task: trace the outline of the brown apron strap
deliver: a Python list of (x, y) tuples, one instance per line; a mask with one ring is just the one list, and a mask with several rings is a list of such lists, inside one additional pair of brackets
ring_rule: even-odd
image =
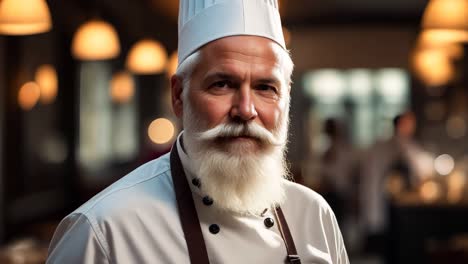
[(170, 156), (171, 172), (174, 185), (180, 218), (187, 245), (190, 261), (192, 263), (209, 263), (209, 260), (199, 220), (189, 185), (178, 154), (177, 144), (174, 144)]
[(290, 232), (288, 225), (281, 208), (278, 206), (275, 211), (275, 215), (277, 219), (279, 230), (285, 243), (286, 248), (287, 252), (287, 256), (286, 263), (296, 264), (300, 264), (301, 262), (300, 258), (297, 252), (294, 241)]

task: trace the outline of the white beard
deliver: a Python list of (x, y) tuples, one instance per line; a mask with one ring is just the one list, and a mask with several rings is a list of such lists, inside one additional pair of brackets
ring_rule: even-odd
[[(190, 165), (193, 173), (198, 176), (201, 182), (201, 192), (213, 198), (215, 205), (219, 208), (242, 214), (258, 214), (269, 208), (282, 204), (285, 198), (284, 181), (289, 175), (285, 158), (287, 130), (289, 118), (288, 111), (282, 117), (279, 125), (272, 134), (261, 126), (252, 122), (243, 124), (237, 123), (221, 124), (211, 129), (203, 131), (202, 124), (190, 104), (189, 100), (185, 100), (183, 117), (184, 131), (183, 137), (186, 150), (190, 160)], [(219, 137), (238, 136), (241, 135), (248, 135), (257, 139), (257, 142), (228, 143)], [(245, 153), (245, 144), (258, 144), (259, 151)]]

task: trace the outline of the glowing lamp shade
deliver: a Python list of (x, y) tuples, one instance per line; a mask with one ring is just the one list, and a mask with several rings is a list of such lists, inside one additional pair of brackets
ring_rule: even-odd
[(424, 11), (422, 25), (425, 30), (432, 30), (435, 32), (444, 32), (440, 34), (445, 34), (445, 38), (449, 39), (456, 42), (468, 42), (468, 0), (431, 0)]
[(163, 118), (159, 118), (153, 121), (152, 121), (148, 129), (148, 135), (152, 142), (156, 143), (157, 144), (164, 144), (170, 141), (173, 137), (175, 132), (175, 128), (171, 121), (167, 119)]
[(117, 103), (123, 104), (129, 101), (134, 96), (135, 90), (135, 84), (133, 79), (131, 75), (127, 72), (117, 72), (113, 77), (111, 81), (111, 87), (110, 92), (112, 100)]
[(127, 69), (136, 74), (157, 74), (162, 72), (165, 70), (167, 59), (167, 54), (163, 46), (158, 42), (154, 40), (149, 39), (145, 39), (140, 41), (133, 45), (129, 52), (126, 63)]
[(454, 66), (451, 61), (449, 56), (444, 50), (440, 49), (427, 49), (425, 50), (420, 50), (415, 52), (412, 59), (412, 65), (415, 73), (417, 77), (427, 85), (432, 86), (438, 86), (446, 84), (453, 80), (455, 76), (455, 70)]
[(36, 70), (35, 77), (35, 82), (39, 85), (40, 91), (40, 99), (41, 103), (45, 104), (49, 104), (53, 102), (57, 96), (58, 88), (58, 83), (57, 74), (55, 68), (51, 65), (46, 64), (41, 66)]
[(175, 52), (173, 52), (169, 58), (166, 68), (167, 76), (170, 78), (176, 73), (178, 65), (178, 58), (177, 51)]
[(434, 49), (439, 49), (446, 53), (450, 58), (458, 59), (463, 57), (464, 53), (462, 44), (457, 42), (453, 42), (451, 39), (451, 34), (447, 32), (430, 30), (427, 30), (422, 32), (419, 36), (417, 43), (417, 50)]
[(118, 35), (116, 31), (112, 25), (102, 20), (91, 20), (80, 26), (73, 38), (72, 45), (72, 53), (75, 58), (82, 60), (103, 60), (115, 58), (120, 54), (120, 45)]
[(8, 35), (25, 35), (41, 33), (48, 31), (52, 28), (51, 18), (47, 4), (45, 0), (2, 0), (0, 3), (0, 33)]
[(40, 89), (39, 85), (34, 82), (26, 82), (20, 89), (18, 95), (18, 103), (20, 107), (24, 110), (31, 110), (37, 103), (40, 97)]

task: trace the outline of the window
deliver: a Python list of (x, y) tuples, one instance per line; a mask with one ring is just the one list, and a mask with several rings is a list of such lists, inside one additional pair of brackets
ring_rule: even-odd
[[(350, 69), (346, 70), (330, 69), (313, 70), (304, 75), (303, 82), (304, 92), (313, 103), (309, 113), (308, 121), (313, 122), (309, 127), (321, 127), (322, 122), (329, 118), (336, 118), (347, 124), (349, 139), (354, 146), (361, 148), (367, 147), (377, 140), (387, 138), (392, 135), (393, 130), (391, 121), (395, 116), (408, 108), (409, 104), (409, 75), (404, 69), (390, 68), (376, 70), (368, 69)], [(320, 129), (314, 129), (311, 134), (312, 149), (319, 151), (327, 146), (323, 144), (324, 137)]]

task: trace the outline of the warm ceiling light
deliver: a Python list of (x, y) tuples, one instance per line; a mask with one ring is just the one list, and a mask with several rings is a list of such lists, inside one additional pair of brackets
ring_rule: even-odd
[(135, 86), (134, 81), (131, 75), (127, 72), (119, 72), (113, 75), (111, 82), (111, 87), (110, 92), (112, 100), (117, 103), (123, 104), (129, 101), (134, 95), (135, 90)]
[(424, 182), (420, 188), (419, 193), (420, 197), (422, 198), (423, 202), (430, 203), (434, 202), (438, 199), (439, 199), (442, 194), (442, 192), (441, 188), (437, 182), (431, 180), (431, 181)]
[(0, 2), (0, 33), (8, 35), (25, 35), (41, 33), (48, 31), (52, 28), (52, 23), (47, 3), (43, 0), (4, 0)]
[(468, 42), (468, 0), (431, 0), (424, 11), (422, 25), (424, 30), (432, 30), (435, 32), (443, 32), (444, 36), (452, 41), (459, 42)]
[(412, 63), (413, 69), (417, 77), (424, 83), (429, 86), (439, 86), (444, 85), (448, 83), (453, 80), (455, 75), (455, 71), (454, 66), (450, 60), (450, 58), (444, 50), (438, 49), (429, 49), (425, 50), (421, 50), (415, 52), (412, 59)]
[(157, 74), (162, 72), (165, 68), (167, 60), (167, 54), (163, 46), (158, 42), (154, 40), (149, 39), (145, 39), (140, 41), (133, 45), (129, 52), (126, 63), (127, 68), (132, 72), (136, 74)]
[(55, 68), (51, 65), (46, 64), (41, 66), (36, 70), (35, 77), (35, 82), (39, 85), (40, 89), (40, 99), (41, 103), (45, 104), (49, 104), (53, 102), (57, 95), (58, 87), (58, 83), (57, 74)]
[(18, 102), (20, 107), (24, 110), (29, 110), (33, 108), (37, 103), (40, 97), (40, 89), (38, 85), (34, 82), (26, 82), (20, 89), (18, 95)]
[(73, 38), (72, 47), (72, 53), (75, 58), (82, 60), (102, 60), (115, 58), (120, 54), (120, 48), (119, 39), (116, 31), (112, 25), (102, 20), (91, 20), (80, 26)]
[(175, 128), (171, 121), (167, 119), (163, 118), (159, 118), (153, 121), (152, 121), (148, 129), (148, 135), (151, 140), (152, 141), (157, 144), (164, 144), (170, 141), (173, 137), (175, 132)]
[(439, 31), (435, 30), (425, 30), (419, 35), (418, 39), (416, 49), (420, 50), (425, 49), (442, 49), (449, 56), (454, 59), (458, 59), (463, 57), (464, 53), (462, 44), (457, 42), (453, 42), (451, 38), (451, 34), (448, 32)]
[(167, 76), (170, 78), (176, 73), (178, 65), (178, 56), (177, 51), (176, 51), (172, 53), (168, 60), (166, 68)]

